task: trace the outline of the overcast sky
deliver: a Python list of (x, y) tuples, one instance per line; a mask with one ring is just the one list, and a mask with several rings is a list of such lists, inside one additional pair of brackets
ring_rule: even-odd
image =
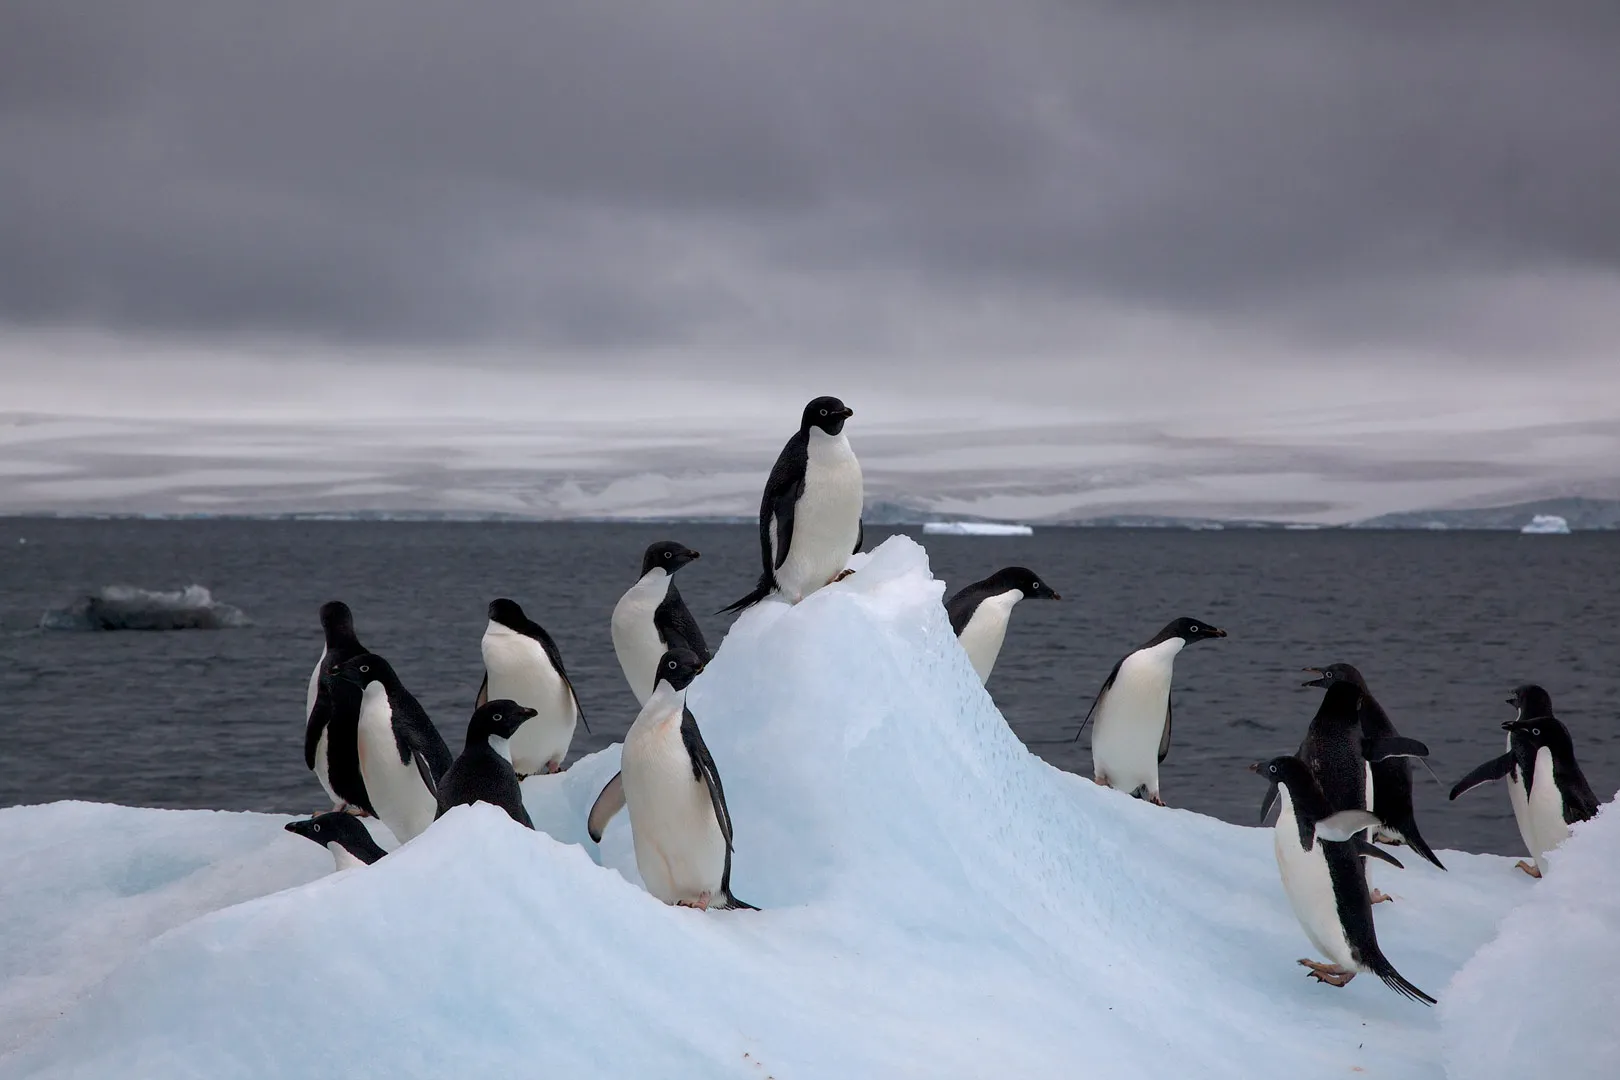
[(873, 423), (1138, 421), (1238, 441), (1294, 430), (1299, 441), (1425, 438), (1450, 424), (1479, 434), (1526, 425), (1620, 421), (1620, 4), (1567, 2), (1403, 2), (791, 3), (330, 2), (321, 4), (12, 0), (0, 6), (0, 367), (11, 409), (192, 418), (234, 413), (329, 420), (368, 410), (394, 414), (583, 413), (611, 420), (625, 398), (632, 416), (791, 416), (808, 393), (839, 392)]

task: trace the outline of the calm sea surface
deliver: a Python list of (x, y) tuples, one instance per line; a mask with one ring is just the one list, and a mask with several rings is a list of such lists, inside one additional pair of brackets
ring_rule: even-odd
[[(575, 756), (620, 740), (636, 712), (612, 651), (607, 617), (650, 541), (675, 538), (704, 553), (678, 580), (712, 644), (722, 639), (726, 619), (708, 614), (748, 590), (757, 573), (757, 534), (746, 526), (680, 525), (57, 521), (0, 518), (0, 805), (77, 798), (143, 805), (311, 812), (323, 795), (301, 760), (305, 683), (322, 644), (315, 610), (328, 598), (350, 602), (362, 640), (391, 660), (456, 749), (481, 673), (479, 646), (487, 600), (502, 594), (516, 599), (556, 637), (596, 734), (576, 738)], [(1303, 665), (1355, 663), (1403, 733), (1425, 740), (1446, 784), (1502, 749), (1507, 691), (1526, 679), (1547, 685), (1595, 790), (1605, 799), (1620, 785), (1620, 533), (1543, 537), (1480, 533), (1226, 532), (1049, 529), (1030, 538), (925, 538), (935, 571), (953, 590), (1006, 564), (1028, 564), (1064, 595), (1064, 602), (1020, 604), (989, 688), (1013, 728), (1026, 742), (1070, 736), (1115, 660), (1182, 613), (1215, 622), (1232, 636), (1190, 647), (1177, 662), (1175, 743), (1161, 773), (1167, 802), (1234, 821), (1254, 824), (1263, 788), (1242, 766), (1297, 746), (1321, 693), (1300, 688)], [(195, 582), (246, 612), (252, 627), (219, 631), (72, 633), (37, 630), (42, 612), (109, 583), (174, 590)], [(1432, 845), (1522, 855), (1505, 793), (1493, 787), (1452, 802), (1420, 771), (1418, 821)], [(1031, 746), (1054, 765), (1090, 775), (1085, 741)], [(869, 529), (869, 547), (897, 530)]]

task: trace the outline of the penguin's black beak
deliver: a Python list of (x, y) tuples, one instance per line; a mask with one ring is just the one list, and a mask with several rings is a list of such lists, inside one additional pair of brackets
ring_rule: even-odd
[(1226, 631), (1224, 629), (1216, 628), (1211, 628), (1211, 633), (1213, 637), (1224, 638), (1228, 636)]
[(1516, 698), (1511, 696), (1504, 701), (1508, 704), (1516, 706), (1518, 705)]
[(1260, 762), (1255, 762), (1246, 767), (1249, 772), (1257, 774), (1261, 773), (1264, 764)]
[(686, 553), (689, 559), (696, 560), (701, 557), (699, 552), (689, 549)]
[(1304, 671), (1317, 674), (1319, 678), (1301, 683), (1305, 687), (1327, 687), (1331, 681), (1322, 669), (1311, 667), (1305, 667)]
[(538, 715), (538, 710), (530, 707), (519, 707), (518, 714), (523, 720), (531, 719)]
[(854, 415), (854, 411), (846, 406), (838, 415), (846, 419)]
[(1060, 600), (1062, 599), (1061, 595), (1054, 591), (1049, 592), (1049, 598), (1053, 600)]
[(700, 674), (706, 669), (707, 663), (700, 663), (696, 669), (694, 674)]

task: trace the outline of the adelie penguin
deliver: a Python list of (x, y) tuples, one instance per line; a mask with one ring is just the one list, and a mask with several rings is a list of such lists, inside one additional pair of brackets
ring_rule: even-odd
[(1360, 971), (1371, 971), (1401, 995), (1433, 1006), (1436, 1000), (1402, 977), (1382, 953), (1376, 935), (1362, 856), (1394, 860), (1364, 839), (1363, 830), (1380, 824), (1373, 814), (1363, 809), (1331, 811), (1308, 766), (1297, 757), (1285, 756), (1249, 767), (1278, 787), (1280, 808), (1274, 832), (1274, 851), (1286, 895), (1303, 931), (1328, 962), (1299, 959), (1312, 978), (1342, 988)]
[(419, 751), (415, 756), (424, 785), (435, 791), (438, 807), (435, 817), (443, 816), (451, 807), (481, 802), (500, 807), (516, 822), (530, 829), (534, 827), (523, 802), (520, 784), (511, 761), (511, 742), (522, 726), (536, 716), (536, 710), (522, 706), (509, 699), (496, 699), (480, 705), (469, 720), (463, 752), (440, 778), (435, 780), (428, 762)]
[(366, 651), (355, 634), (351, 609), (342, 601), (330, 601), (320, 607), (319, 616), (324, 636), (323, 652), (310, 677), (306, 698), (306, 728), (304, 750), (306, 766), (314, 773), (336, 809), (349, 805), (363, 806), (363, 801), (353, 804), (334, 789), (330, 776), (328, 730), (332, 707), (331, 695), (324, 686), (322, 677), (326, 670)]
[(453, 764), (449, 749), (418, 700), (407, 691), (390, 665), (378, 655), (366, 652), (339, 665), (337, 676), (362, 690), (357, 733), (359, 770), (373, 811), (402, 844), (423, 832), (435, 818), (438, 807), (436, 793), (419, 772), (415, 757), (419, 752), (426, 761), (435, 781)]
[(760, 506), (759, 531), (763, 567), (757, 588), (722, 611), (735, 612), (751, 607), (774, 593), (792, 605), (844, 575), (848, 559), (862, 544), (863, 481), (861, 468), (844, 432), (845, 421), (854, 413), (836, 397), (818, 397), (804, 407), (798, 432), (787, 441), (768, 477)]
[[(1366, 779), (1370, 786), (1364, 806), (1379, 817), (1380, 823), (1375, 839), (1385, 843), (1404, 844), (1438, 868), (1446, 869), (1418, 831), (1412, 802), (1412, 774), (1409, 756), (1394, 756), (1366, 762)], [(1322, 668), (1305, 669), (1320, 677), (1306, 682), (1304, 686), (1326, 688), (1336, 681), (1349, 683), (1361, 691), (1358, 713), (1360, 736), (1376, 748), (1386, 746), (1380, 740), (1399, 737), (1399, 733), (1372, 694), (1359, 670), (1350, 664), (1334, 663)], [(1304, 760), (1322, 762), (1330, 752), (1323, 742), (1325, 734), (1314, 739), (1309, 735), (1297, 754)], [(1268, 812), (1276, 793), (1273, 787), (1262, 806), (1262, 821)]]
[(730, 880), (733, 848), (732, 823), (719, 773), (686, 701), (688, 687), (703, 667), (694, 653), (683, 649), (667, 652), (660, 660), (655, 688), (625, 737), (620, 772), (604, 789), (589, 813), (588, 828), (592, 839), (599, 842), (607, 822), (621, 806), (628, 810), (637, 866), (649, 893), (666, 903), (697, 908), (754, 908), (731, 894)]
[(339, 811), (333, 811), (307, 819), (285, 823), (284, 828), (328, 849), (333, 857), (336, 870), (344, 870), (374, 863), (387, 854), (376, 842), (362, 821), (353, 815)]
[(1115, 664), (1082, 723), (1080, 732), (1095, 718), (1091, 743), (1095, 782), (1164, 805), (1160, 796), (1158, 766), (1168, 755), (1172, 726), (1171, 688), (1175, 658), (1186, 645), (1201, 640), (1226, 637), (1226, 632), (1205, 621), (1183, 617), (1168, 624), (1161, 632)]
[(698, 552), (673, 541), (662, 541), (647, 547), (642, 561), (640, 578), (620, 597), (611, 615), (611, 633), (617, 659), (639, 706), (645, 704), (653, 689), (658, 663), (664, 652), (685, 647), (698, 656), (701, 663), (707, 663), (711, 656), (701, 630), (672, 580), (675, 573), (700, 557)]
[(501, 597), (489, 603), (489, 621), (480, 644), (486, 672), (474, 706), (480, 706), (493, 699), (508, 698), (536, 711), (536, 716), (519, 731), (511, 746), (512, 763), (519, 777), (561, 771), (577, 725), (585, 719), (555, 643), (543, 627), (526, 616), (518, 603)]
[(1516, 718), (1501, 725), (1508, 733), (1508, 752), (1479, 766), (1456, 784), (1449, 795), (1451, 799), (1482, 783), (1506, 778), (1518, 828), (1534, 862), (1519, 861), (1517, 867), (1533, 877), (1541, 877), (1547, 869), (1547, 854), (1568, 838), (1570, 825), (1595, 817), (1600, 805), (1574, 756), (1572, 739), (1565, 725), (1553, 715), (1550, 695), (1535, 683), (1518, 686), (1508, 701), (1519, 709)]
[(1057, 600), (1062, 598), (1026, 567), (1012, 566), (998, 571), (987, 578), (964, 587), (946, 602), (947, 613), (952, 627), (981, 682), (987, 682), (1003, 644), (1013, 607), (1024, 598)]

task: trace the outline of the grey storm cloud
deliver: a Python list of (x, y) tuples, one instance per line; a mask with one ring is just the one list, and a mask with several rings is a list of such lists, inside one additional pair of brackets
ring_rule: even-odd
[(1602, 338), (1615, 327), (1604, 297), (1585, 307), (1537, 281), (1607, 280), (1620, 269), (1620, 12), (1613, 2), (1121, 3), (558, 3), (494, 0), (447, 4), (345, 0), (319, 4), (10, 1), (0, 9), (0, 318), (21, 327), (79, 326), (180, 335), (254, 334), (373, 344), (522, 343), (576, 355), (672, 346), (751, 346), (785, 334), (830, 347), (884, 351), (934, 312), (992, 312), (1002, 326), (1074, 303), (1252, 320), (1293, 333), (1347, 343), (1380, 336), (1488, 348), (1530, 318), (1529, 340)]

